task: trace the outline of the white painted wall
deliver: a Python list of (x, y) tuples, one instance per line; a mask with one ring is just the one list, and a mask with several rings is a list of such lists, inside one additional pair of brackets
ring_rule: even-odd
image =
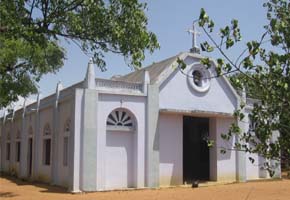
[[(97, 124), (99, 137), (95, 147), (98, 148), (97, 159), (97, 187), (100, 189), (105, 189), (109, 187), (106, 183), (111, 183), (112, 180), (106, 180), (106, 176), (111, 169), (109, 169), (106, 163), (107, 156), (105, 156), (107, 140), (106, 129), (106, 121), (109, 114), (114, 110), (118, 108), (123, 108), (128, 110), (136, 118), (137, 128), (137, 134), (134, 134), (133, 145), (134, 153), (133, 158), (134, 156), (134, 165), (133, 169), (137, 171), (131, 172), (136, 174), (134, 182), (134, 187), (144, 187), (145, 167), (145, 101), (145, 97), (139, 96), (114, 95), (110, 94), (99, 94), (98, 111), (98, 119)], [(119, 155), (124, 154), (124, 148), (114, 148), (108, 151), (109, 154), (111, 151), (117, 151)], [(125, 146), (130, 144), (124, 143)], [(117, 168), (120, 166), (113, 166)]]
[(16, 142), (20, 141), (20, 138), (19, 139), (15, 138), (17, 137), (17, 133), (19, 130), (20, 134), (20, 137), (22, 136), (21, 131), (21, 120), (22, 122), (20, 115), (19, 117), (15, 119), (14, 124), (12, 128), (13, 129), (12, 144), (11, 148), (12, 158), (11, 156), (12, 162), (12, 167), (14, 172), (15, 170), (16, 175), (19, 176), (20, 170), (20, 162), (17, 162), (16, 160), (17, 156), (16, 147)]
[[(40, 124), (40, 132), (35, 134), (40, 134), (40, 143), (38, 144), (36, 144), (38, 149), (41, 153), (40, 153), (38, 158), (35, 159), (35, 163), (36, 161), (38, 166), (39, 171), (37, 175), (35, 176), (39, 177), (37, 179), (44, 182), (50, 182), (51, 180), (51, 172), (52, 162), (56, 162), (51, 159), (50, 165), (44, 165), (43, 162), (43, 146), (44, 136), (43, 138), (44, 131), (44, 127), (48, 122), (49, 126), (50, 124), (51, 134), (53, 130), (53, 119), (52, 121), (53, 113), (53, 107), (49, 107), (49, 108), (42, 110), (41, 109), (39, 114)], [(52, 144), (53, 144), (51, 139), (51, 153), (50, 155), (52, 159), (52, 148), (53, 148)]]
[(183, 116), (174, 114), (163, 114), (161, 113), (159, 117), (159, 134), (160, 162), (160, 186), (180, 185), (183, 184)]
[[(27, 149), (26, 154), (26, 156), (24, 160), (25, 174), (28, 174), (29, 167), (28, 164), (29, 160), (28, 159), (29, 154), (28, 150), (29, 146), (29, 138), (32, 138), (32, 171), (32, 175), (33, 177), (34, 166), (34, 162), (36, 162), (35, 157), (34, 159), (35, 143), (35, 136), (36, 132), (35, 128), (36, 124), (35, 126), (36, 113), (34, 112), (32, 113), (30, 113), (25, 116), (25, 122), (24, 120), (25, 126), (25, 130), (23, 131), (27, 132), (24, 134), (27, 134), (27, 140), (24, 142), (27, 144), (24, 144)], [(29, 130), (31, 126), (32, 130), (32, 135), (29, 135)]]
[(216, 118), (216, 137), (217, 157), (217, 181), (235, 181), (236, 179), (236, 152), (231, 150), (226, 150), (226, 154), (222, 154), (220, 151), (222, 148), (231, 149), (233, 148), (234, 142), (234, 138), (230, 139), (230, 141), (225, 141), (225, 140), (221, 138), (221, 133), (225, 134), (227, 133), (229, 128), (234, 121), (233, 119), (227, 118)]
[(209, 176), (210, 174), (210, 180), (213, 181), (217, 181), (217, 147), (216, 142), (217, 134), (217, 122), (216, 118), (213, 117), (209, 119), (209, 139), (214, 141), (215, 143), (212, 147), (209, 148), (210, 158), (210, 171)]
[(134, 155), (135, 150), (134, 147), (134, 132), (118, 131), (107, 131), (106, 136), (106, 147), (105, 154), (106, 158), (105, 162), (106, 170), (106, 189), (131, 188), (135, 186), (135, 175), (134, 171), (135, 171), (134, 167), (136, 167), (134, 164), (136, 159)]
[[(268, 176), (268, 172), (262, 168), (265, 161), (265, 159), (257, 154), (251, 154), (247, 152), (246, 155), (246, 166), (247, 180), (252, 180), (260, 178), (267, 178)], [(249, 131), (249, 126), (250, 122), (249, 118), (250, 110), (247, 110), (246, 108), (246, 114), (244, 119), (243, 120), (246, 125), (245, 126), (245, 132)], [(251, 162), (249, 158), (253, 158), (254, 159), (254, 163)], [(250, 145), (252, 144), (247, 144)]]
[[(159, 95), (160, 103), (160, 108), (163, 109), (191, 110), (195, 110), (215, 112), (232, 113), (235, 108), (236, 104), (236, 99), (232, 92), (230, 91), (228, 86), (224, 80), (220, 78), (215, 78), (211, 80), (211, 86), (208, 92), (204, 93), (200, 93), (193, 90), (188, 81), (186, 76), (177, 70), (160, 86), (160, 97)], [(189, 57), (185, 61), (186, 64), (190, 64), (199, 60)], [(213, 75), (215, 70), (211, 69)], [(189, 67), (186, 71), (190, 70)]]
[[(2, 164), (2, 168), (4, 172), (9, 172), (11, 165), (11, 149), (12, 135), (11, 137), (12, 131), (12, 125), (14, 125), (10, 122), (12, 121), (8, 121), (5, 123), (3, 135), (3, 140), (4, 138), (2, 145), (3, 143), (2, 162), (3, 160)], [(10, 160), (8, 160), (6, 159), (7, 151), (7, 143), (10, 142)], [(10, 133), (10, 140), (7, 139), (8, 133)]]
[[(64, 158), (64, 137), (68, 136), (69, 138), (70, 134), (65, 132), (65, 127), (67, 120), (72, 120), (71, 117), (71, 110), (72, 112), (71, 106), (72, 106), (70, 101), (66, 101), (64, 102), (63, 102), (58, 105), (59, 113), (59, 121), (58, 126), (59, 124), (58, 131), (57, 139), (58, 151), (57, 165), (58, 175), (58, 184), (64, 186), (68, 186), (69, 177), (69, 173), (68, 166), (64, 166), (63, 160)], [(71, 125), (70, 127), (70, 131), (72, 129)], [(70, 157), (68, 154), (68, 158)], [(70, 151), (67, 152), (70, 153)], [(70, 163), (69, 160), (68, 163)]]

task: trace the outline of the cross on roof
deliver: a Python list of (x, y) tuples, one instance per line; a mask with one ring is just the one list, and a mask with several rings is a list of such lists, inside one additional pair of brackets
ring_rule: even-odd
[(195, 27), (195, 22), (197, 21), (194, 21), (192, 25), (192, 29), (188, 29), (187, 32), (190, 34), (192, 34), (192, 49), (191, 47), (190, 52), (195, 53), (200, 53), (200, 50), (197, 44), (196, 37), (201, 34), (201, 33), (197, 31)]

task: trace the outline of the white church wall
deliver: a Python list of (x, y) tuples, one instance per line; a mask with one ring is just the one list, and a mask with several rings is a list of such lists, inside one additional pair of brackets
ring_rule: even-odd
[[(235, 181), (236, 179), (236, 152), (229, 149), (232, 149), (234, 144), (234, 138), (232, 138), (228, 141), (225, 141), (225, 140), (221, 138), (221, 134), (225, 134), (228, 132), (229, 128), (234, 121), (233, 119), (229, 118), (216, 118), (216, 136), (217, 156), (217, 181)], [(226, 149), (226, 153), (224, 155), (220, 150), (224, 148)]]
[[(2, 164), (2, 168), (4, 172), (8, 173), (10, 170), (11, 162), (11, 144), (12, 140), (11, 135), (12, 130), (11, 129), (12, 125), (11, 121), (8, 121), (5, 123), (3, 136), (5, 139), (3, 141), (3, 146), (2, 161), (4, 161), (0, 164)], [(7, 144), (10, 143), (10, 158), (8, 161), (7, 158)], [(7, 138), (10, 137), (10, 139)], [(8, 135), (9, 133), (9, 137)]]
[[(134, 173), (134, 187), (144, 187), (145, 173), (145, 120), (145, 97), (139, 96), (113, 95), (111, 94), (99, 94), (98, 111), (98, 121), (97, 119), (98, 132), (100, 141), (97, 141), (98, 154), (97, 173), (97, 184), (99, 188), (107, 189), (111, 189), (115, 185), (109, 185), (115, 180), (106, 180), (106, 175), (112, 171), (116, 170), (117, 168), (121, 171), (126, 171), (129, 169), (127, 165), (117, 166), (110, 166), (108, 162), (106, 165), (106, 153), (112, 156), (117, 156), (124, 155), (125, 150), (133, 149), (133, 154), (134, 160), (130, 169), (133, 169), (132, 173)], [(122, 108), (129, 111), (136, 119), (137, 124), (136, 131), (133, 135), (133, 145), (127, 140), (122, 143), (124, 144), (119, 144), (119, 147), (113, 147), (113, 144), (117, 144), (122, 141), (117, 141), (119, 137), (123, 137), (120, 134), (116, 137), (107, 136), (107, 129), (106, 122), (107, 118), (111, 112), (118, 108)], [(124, 138), (130, 139), (127, 134), (123, 134)], [(110, 144), (105, 140), (110, 139)], [(112, 151), (116, 151), (116, 153), (112, 155)], [(111, 143), (111, 147), (109, 147)], [(116, 158), (117, 160), (120, 158)]]
[(32, 139), (32, 163), (31, 169), (32, 167), (31, 176), (32, 176), (34, 168), (34, 162), (37, 162), (34, 157), (35, 153), (34, 154), (35, 148), (35, 146), (40, 144), (35, 144), (35, 135), (38, 134), (35, 129), (36, 125), (36, 113), (34, 112), (29, 112), (25, 117), (24, 123), (25, 123), (25, 131), (27, 135), (27, 140), (24, 142), (26, 143), (25, 145), (27, 149), (26, 151), (27, 155), (26, 154), (25, 159), (23, 159), (25, 163), (24, 163), (23, 167), (25, 167), (25, 174), (28, 179), (29, 175), (29, 152), (29, 140)]
[(17, 161), (17, 149), (16, 144), (19, 140), (20, 142), (20, 138), (18, 138), (17, 139), (17, 134), (20, 134), (20, 137), (22, 136), (21, 130), (21, 126), (22, 120), (19, 116), (16, 119), (15, 117), (12, 127), (12, 131), (11, 154), (11, 159), (12, 165), (11, 167), (12, 173), (16, 175), (17, 176), (19, 176), (20, 168), (20, 161)]
[[(69, 101), (64, 101), (66, 102), (62, 102), (58, 105), (59, 115), (59, 119), (58, 126), (59, 124), (58, 131), (57, 139), (58, 151), (57, 165), (58, 175), (58, 184), (62, 186), (68, 186), (69, 176), (69, 168), (68, 170), (69, 163), (68, 159), (70, 156), (68, 155), (70, 153), (69, 149), (66, 150), (68, 154), (67, 153), (67, 158), (65, 162), (64, 157), (65, 140), (69, 141), (68, 137), (70, 137), (71, 136), (70, 131), (66, 131), (66, 123), (70, 123), (67, 121), (71, 121), (71, 102)], [(71, 125), (69, 128), (70, 128), (71, 131)], [(67, 139), (64, 138), (67, 137)]]
[(15, 120), (11, 123), (10, 134), (10, 170), (9, 168), (10, 173), (15, 174), (17, 173), (15, 157), (15, 150), (16, 144), (15, 144), (17, 128), (18, 128), (17, 125), (16, 121), (18, 121), (17, 119), (13, 119)]
[[(247, 180), (252, 180), (260, 178), (267, 178), (267, 171), (261, 168), (263, 165), (265, 161), (265, 159), (257, 154), (252, 154), (247, 152), (246, 155), (246, 164)], [(244, 119), (243, 120), (245, 124), (246, 122), (245, 131), (246, 132), (250, 131), (249, 130), (250, 124), (250, 117), (249, 119), (250, 110), (246, 109), (246, 114)], [(254, 159), (254, 161), (252, 164), (251, 159)], [(254, 145), (252, 144), (247, 144), (250, 145)], [(254, 134), (253, 132), (252, 134)]]
[[(233, 113), (236, 105), (236, 98), (225, 81), (221, 78), (215, 78), (211, 79), (211, 85), (209, 91), (202, 93), (195, 91), (191, 86), (188, 81), (192, 81), (192, 79), (187, 80), (187, 76), (177, 70), (160, 86), (160, 97), (159, 95), (160, 103), (160, 109), (165, 109), (186, 110), (184, 111), (193, 110), (213, 112)], [(185, 59), (185, 63), (189, 65), (199, 60), (189, 57)], [(212, 75), (214, 74), (214, 70), (211, 68)], [(191, 70), (188, 68), (184, 71), (187, 73), (186, 71)]]
[(52, 147), (53, 149), (52, 143), (52, 139), (51, 142), (50, 163), (50, 165), (45, 165), (44, 162), (44, 129), (46, 124), (49, 124), (51, 133), (52, 134), (53, 129), (52, 125), (53, 122), (52, 118), (53, 114), (53, 107), (49, 107), (45, 109), (38, 111), (40, 112), (39, 114), (40, 132), (35, 134), (40, 134), (40, 143), (35, 145), (39, 146), (38, 147), (38, 150), (42, 153), (40, 153), (38, 158), (35, 159), (35, 162), (37, 162), (38, 168), (38, 174), (36, 175), (38, 180), (45, 182), (50, 182), (51, 180), (51, 172), (52, 162), (56, 162), (51, 159), (52, 157)]
[(125, 188), (135, 187), (135, 173), (136, 166), (135, 162), (136, 158), (135, 152), (136, 150), (134, 146), (134, 135), (137, 134), (133, 132), (121, 131), (107, 131), (106, 136), (106, 149), (105, 153), (106, 157), (106, 167), (105, 171), (106, 181), (106, 189)]
[[(8, 172), (14, 175), (18, 176), (19, 172), (19, 164), (16, 160), (16, 142), (18, 141), (16, 138), (16, 134), (19, 129), (20, 125), (20, 121), (17, 117), (17, 119), (14, 119), (14, 121), (8, 120), (10, 121), (6, 122), (4, 130), (4, 135), (3, 148), (4, 146), (3, 153), (3, 164), (2, 162), (4, 172)], [(10, 145), (10, 157), (8, 161), (7, 159), (7, 143), (11, 144)], [(8, 135), (9, 133), (9, 138), (11, 139), (8, 139)]]
[(174, 114), (163, 114), (161, 113), (159, 117), (159, 132), (160, 164), (160, 186), (179, 185), (183, 184), (183, 116)]

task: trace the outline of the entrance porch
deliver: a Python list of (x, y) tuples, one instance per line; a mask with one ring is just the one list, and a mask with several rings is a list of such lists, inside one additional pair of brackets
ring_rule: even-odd
[[(225, 141), (221, 138), (221, 134), (227, 132), (234, 119), (229, 116), (214, 114), (174, 112), (161, 112), (159, 116), (158, 128), (159, 130), (160, 163), (159, 167), (160, 173), (160, 186), (164, 186), (188, 184), (194, 180), (207, 181), (236, 181), (236, 155), (234, 151), (227, 151), (224, 155), (219, 151), (223, 148), (230, 149), (234, 144), (234, 140)], [(214, 145), (209, 148), (207, 144), (207, 140), (214, 140)]]

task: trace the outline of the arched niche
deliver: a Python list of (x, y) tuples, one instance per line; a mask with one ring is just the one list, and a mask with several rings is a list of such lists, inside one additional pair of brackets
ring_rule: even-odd
[(136, 178), (137, 144), (137, 122), (136, 118), (132, 112), (127, 109), (122, 108), (118, 108), (111, 111), (106, 120), (106, 144), (105, 159), (106, 173), (105, 178), (106, 183), (105, 185), (106, 189), (114, 189), (131, 188), (136, 187)]

